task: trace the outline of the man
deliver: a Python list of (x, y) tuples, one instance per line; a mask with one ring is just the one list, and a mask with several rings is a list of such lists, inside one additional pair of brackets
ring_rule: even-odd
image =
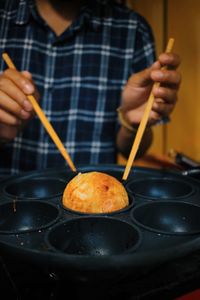
[[(151, 126), (172, 112), (174, 108), (181, 79), (177, 69), (181, 60), (174, 54), (161, 54), (156, 62), (153, 36), (151, 30), (145, 20), (136, 13), (112, 1), (96, 1), (32, 0), (24, 1), (10, 0), (0, 4), (0, 51), (8, 53), (19, 71), (8, 70), (2, 59), (0, 66), (1, 72), (0, 79), (0, 127), (1, 153), (0, 172), (5, 175), (31, 170), (64, 165), (63, 159), (38, 118), (34, 114), (33, 109), (26, 96), (30, 94), (34, 95), (68, 151), (75, 165), (86, 164), (115, 163), (118, 150), (128, 157), (134, 139), (137, 127), (141, 120), (146, 102), (153, 84), (156, 80), (162, 84), (159, 88), (154, 89), (155, 100), (153, 106), (139, 151), (139, 156), (146, 152), (152, 141), (152, 135)], [(117, 109), (120, 105), (124, 121), (122, 126), (118, 122)], [(168, 70), (160, 70), (163, 65), (169, 66)]]
[[(152, 142), (151, 126), (155, 123), (171, 113), (176, 103), (178, 89), (181, 79), (177, 71), (180, 61), (178, 56), (174, 54), (161, 54), (155, 64), (155, 53), (153, 36), (151, 30), (145, 20), (136, 13), (112, 1), (50, 0), (9, 0), (0, 2), (0, 53), (7, 52), (19, 71), (8, 70), (3, 60), (0, 60), (0, 158), (0, 174), (4, 176), (24, 171), (63, 166), (65, 162), (40, 122), (27, 98), (30, 93), (34, 95), (68, 151), (75, 165), (81, 164), (112, 163), (116, 162), (116, 154), (120, 150), (124, 155), (128, 155), (135, 136), (135, 130), (140, 122), (144, 111), (145, 104), (154, 82), (161, 82), (161, 87), (154, 90), (155, 101), (149, 119), (140, 150), (141, 156)], [(34, 287), (30, 291), (26, 285), (23, 299), (36, 299), (35, 294), (40, 293)], [(13, 265), (16, 272), (14, 280), (23, 282), (29, 275), (21, 269), (22, 274), (18, 274), (19, 269)], [(121, 106), (121, 112), (124, 119), (123, 125), (119, 124), (117, 110)], [(168, 66), (170, 70), (160, 71), (162, 65)], [(40, 282), (37, 269), (35, 279)], [(41, 286), (45, 287), (42, 279)], [(46, 290), (49, 291), (49, 282)]]

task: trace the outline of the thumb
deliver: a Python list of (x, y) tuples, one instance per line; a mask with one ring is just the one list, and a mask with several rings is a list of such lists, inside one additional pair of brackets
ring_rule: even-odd
[(152, 84), (151, 73), (152, 71), (160, 68), (160, 64), (157, 60), (151, 67), (144, 69), (144, 70), (134, 74), (133, 75), (129, 77), (127, 84), (133, 87), (145, 87), (151, 84)]
[(34, 96), (37, 100), (38, 101), (40, 97), (39, 91), (37, 89), (33, 80), (32, 75), (29, 71), (22, 71), (21, 73), (28, 79), (29, 79), (31, 83), (32, 83), (34, 87), (34, 91), (33, 94)]

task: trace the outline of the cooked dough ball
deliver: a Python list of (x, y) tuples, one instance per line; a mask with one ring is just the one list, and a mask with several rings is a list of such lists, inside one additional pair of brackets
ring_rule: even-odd
[(66, 186), (63, 195), (62, 202), (64, 207), (72, 210), (81, 212), (86, 213), (107, 213), (119, 210), (124, 208), (129, 205), (129, 200), (128, 195), (123, 185), (115, 178), (107, 174), (101, 172), (97, 172), (93, 171), (95, 172), (80, 173), (73, 178)]

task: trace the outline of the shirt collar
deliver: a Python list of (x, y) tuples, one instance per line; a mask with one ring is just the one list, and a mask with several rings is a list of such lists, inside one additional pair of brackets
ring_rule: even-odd
[[(80, 12), (79, 18), (74, 22), (73, 30), (79, 30), (82, 26), (86, 24), (92, 29), (95, 31), (98, 30), (101, 25), (102, 19), (101, 21), (102, 9), (103, 7), (99, 1), (91, 0), (86, 4), (81, 7)], [(17, 25), (23, 25), (27, 24), (30, 20), (30, 18), (33, 13), (36, 9), (36, 5), (34, 0), (19, 0), (19, 2), (16, 13), (15, 17), (14, 22)]]

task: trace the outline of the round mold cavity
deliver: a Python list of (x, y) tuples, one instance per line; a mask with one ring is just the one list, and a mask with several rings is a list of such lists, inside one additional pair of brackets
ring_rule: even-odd
[(161, 202), (151, 202), (145, 203), (139, 206), (134, 208), (131, 213), (131, 217), (136, 224), (148, 230), (160, 233), (172, 235), (181, 235), (200, 234), (200, 207), (196, 205), (185, 202), (173, 201), (163, 201)]
[(58, 207), (52, 204), (46, 202), (38, 201), (29, 201), (19, 200), (17, 201), (10, 201), (6, 203), (0, 205), (0, 233), (14, 234), (21, 233), (36, 231), (50, 226), (55, 223), (58, 219), (60, 214)]
[(174, 178), (144, 178), (142, 179), (129, 181), (126, 186), (127, 190), (134, 195), (148, 199), (158, 200), (165, 199), (163, 200), (173, 199), (184, 198), (190, 196), (193, 192), (194, 194), (194, 187), (186, 181)]
[(4, 191), (10, 198), (31, 199), (42, 199), (55, 197), (60, 196), (63, 192), (66, 185), (66, 183), (63, 179), (50, 177), (46, 176), (45, 177), (41, 176), (37, 176), (39, 177), (20, 178), (7, 183), (5, 187), (4, 186)]
[(70, 255), (102, 256), (107, 256), (121, 254), (132, 251), (138, 246), (140, 239), (140, 231), (126, 222), (117, 219), (106, 217), (84, 217), (74, 219), (60, 223), (58, 223), (49, 229), (46, 235), (46, 240), (50, 247), (57, 251)]

